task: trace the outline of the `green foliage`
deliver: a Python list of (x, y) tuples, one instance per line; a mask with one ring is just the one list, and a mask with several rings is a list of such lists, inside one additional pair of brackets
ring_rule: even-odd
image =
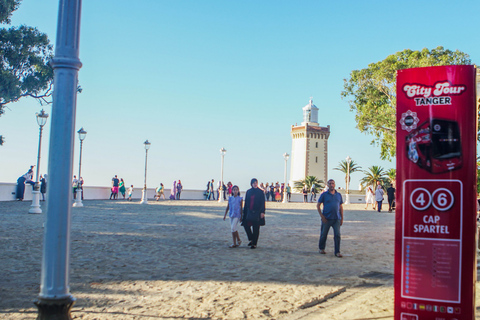
[(9, 103), (17, 101), (22, 97), (29, 96), (39, 99), (43, 99), (50, 94), (53, 81), (53, 71), (48, 62), (52, 57), (52, 48), (46, 35), (40, 32), (35, 28), (23, 26), (0, 30), (0, 55), (1, 59), (0, 70), (0, 113), (2, 113), (5, 105)]
[(385, 60), (369, 64), (367, 68), (352, 71), (348, 80), (344, 78), (344, 90), (341, 94), (342, 98), (349, 98), (350, 110), (355, 113), (355, 119), (357, 123), (357, 127), (360, 131), (373, 136), (372, 144), (379, 145), (381, 149), (380, 153), (381, 159), (388, 160), (395, 156), (396, 150), (395, 134), (396, 130), (396, 70), (418, 67), (449, 65), (461, 65), (472, 64), (469, 55), (458, 50), (454, 51), (447, 50), (440, 46), (431, 50), (425, 48), (420, 51), (414, 51), (407, 49), (389, 56)]
[(294, 181), (294, 184), (293, 189), (300, 192), (304, 187), (305, 185), (309, 191), (314, 184), (317, 191), (324, 188), (324, 181), (318, 179), (314, 176), (308, 176), (303, 180)]
[(383, 167), (374, 165), (363, 171), (365, 175), (360, 181), (362, 185), (362, 189), (366, 188), (368, 186), (372, 186), (374, 190), (375, 190), (377, 183), (377, 181), (380, 181), (382, 185), (386, 184), (388, 182), (388, 178), (387, 173)]
[(391, 182), (395, 180), (396, 180), (396, 169), (392, 168), (388, 170), (387, 173), (388, 178), (390, 181)]
[[(361, 167), (352, 159), (349, 165), (347, 164), (347, 160), (343, 160), (339, 162), (339, 165), (333, 170), (337, 170), (343, 172), (345, 175), (345, 184), (348, 185), (350, 181), (347, 181), (347, 178), (350, 178), (352, 173), (359, 171), (360, 171)], [(347, 176), (347, 172), (348, 170), (348, 174)]]
[(0, 23), (4, 23), (8, 24), (11, 22), (10, 19), (11, 15), (18, 7), (21, 1), (22, 0), (0, 0)]
[[(0, 117), (5, 111), (5, 106), (10, 103), (18, 101), (21, 97), (32, 97), (38, 100), (41, 104), (50, 102), (47, 98), (51, 97), (53, 84), (53, 69), (49, 66), (49, 61), (53, 56), (53, 49), (46, 34), (42, 33), (35, 28), (22, 25), (21, 27), (0, 28)], [(9, 23), (11, 14), (19, 6), (20, 0), (0, 0), (0, 22), (4, 22)], [(5, 141), (0, 138), (0, 146)]]

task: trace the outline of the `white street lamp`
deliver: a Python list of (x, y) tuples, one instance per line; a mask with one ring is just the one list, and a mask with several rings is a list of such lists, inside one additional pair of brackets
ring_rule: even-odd
[(283, 203), (287, 203), (288, 202), (287, 197), (287, 162), (289, 158), (289, 154), (288, 153), (284, 153), (283, 156), (285, 160), (284, 177), (284, 190), (283, 199)]
[(227, 151), (226, 149), (222, 147), (220, 150), (221, 156), (221, 178), (219, 192), (218, 198), (218, 202), (220, 203), (224, 202), (223, 191), (224, 193), (223, 187), (224, 183), (223, 182), (224, 162), (224, 157)]
[(79, 169), (77, 186), (76, 193), (76, 199), (73, 205), (73, 207), (83, 207), (82, 198), (83, 188), (83, 184), (81, 181), (81, 166), (82, 156), (83, 140), (85, 139), (87, 132), (82, 128), (78, 131), (77, 132), (79, 136), (80, 144)]
[(39, 176), (41, 152), (41, 148), (42, 134), (43, 128), (47, 121), (49, 115), (42, 109), (40, 113), (36, 113), (36, 119), (39, 126), (39, 141), (38, 150), (36, 176), (35, 184), (34, 189), (32, 193), (32, 203), (31, 207), (27, 213), (34, 214), (42, 213), (40, 206), (40, 187)]
[(145, 170), (144, 183), (144, 187), (142, 191), (142, 198), (140, 203), (143, 204), (148, 204), (147, 193), (147, 186), (146, 182), (147, 176), (147, 163), (148, 151), (150, 147), (151, 143), (147, 139), (144, 143), (145, 151), (146, 151), (145, 162)]
[(346, 199), (345, 204), (350, 204), (349, 184), (350, 180), (350, 165), (352, 160), (350, 156), (347, 156), (346, 160), (347, 168), (347, 173), (346, 190)]

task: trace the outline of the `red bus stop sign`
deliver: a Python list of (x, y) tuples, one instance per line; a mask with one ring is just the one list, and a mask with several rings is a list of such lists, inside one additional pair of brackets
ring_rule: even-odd
[(400, 70), (397, 74), (397, 156), (395, 256), (395, 320), (463, 320), (474, 319), (475, 311), (476, 253), (476, 139), (477, 125), (475, 68), (471, 66), (441, 66)]

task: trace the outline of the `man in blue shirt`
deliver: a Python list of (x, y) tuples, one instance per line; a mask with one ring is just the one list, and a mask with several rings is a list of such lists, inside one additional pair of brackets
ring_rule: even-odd
[[(334, 238), (335, 256), (340, 258), (343, 257), (340, 251), (340, 242), (341, 238), (340, 231), (340, 227), (343, 223), (343, 202), (341, 194), (335, 190), (335, 181), (331, 179), (327, 181), (328, 191), (323, 192), (319, 198), (317, 205), (317, 210), (320, 215), (322, 221), (320, 238), (319, 243), (319, 250), (320, 254), (325, 254), (326, 241), (330, 227), (332, 227), (334, 231)], [(319, 208), (323, 203), (323, 211)]]

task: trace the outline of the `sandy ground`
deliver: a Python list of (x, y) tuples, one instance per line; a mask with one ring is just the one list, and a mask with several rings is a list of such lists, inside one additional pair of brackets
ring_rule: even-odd
[[(260, 240), (256, 251), (246, 247), (246, 234), (240, 231), (243, 246), (233, 249), (227, 248), (232, 240), (228, 221), (222, 220), (226, 205), (211, 201), (160, 201), (141, 206), (138, 202), (112, 201), (84, 201), (85, 207), (72, 209), (70, 291), (77, 301), (72, 310), (73, 319), (282, 319), (393, 319), (393, 282), (394, 214), (363, 209), (363, 205), (347, 205), (345, 212), (345, 220), (342, 230), (342, 252), (345, 257), (340, 259), (333, 256), (333, 236), (329, 235), (326, 255), (318, 254), (320, 220), (313, 204), (294, 203), (290, 204), (267, 203), (267, 225), (261, 228)], [(0, 280), (0, 319), (35, 319), (37, 312), (32, 302), (38, 295), (40, 278), (44, 214), (36, 215), (27, 214), (31, 202), (0, 202), (0, 245), (2, 273)], [(375, 271), (377, 278), (363, 277)]]

